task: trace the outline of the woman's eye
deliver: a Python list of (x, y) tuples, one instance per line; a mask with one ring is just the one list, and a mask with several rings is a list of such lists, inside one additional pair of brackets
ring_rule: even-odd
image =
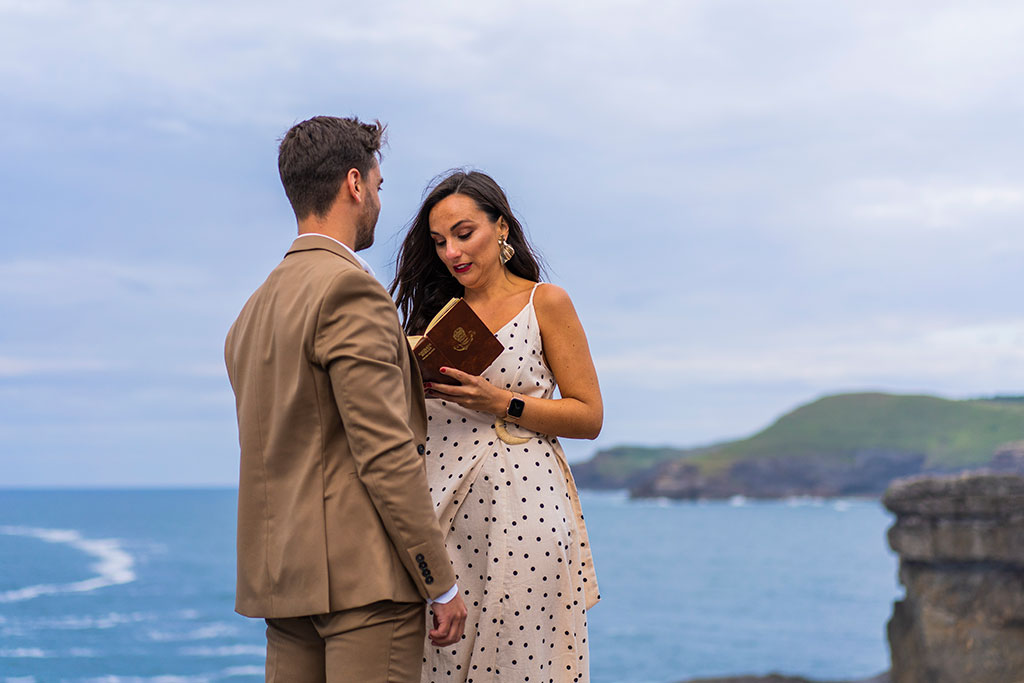
[(471, 230), (470, 232), (464, 233), (458, 236), (459, 239), (465, 241), (473, 234)]

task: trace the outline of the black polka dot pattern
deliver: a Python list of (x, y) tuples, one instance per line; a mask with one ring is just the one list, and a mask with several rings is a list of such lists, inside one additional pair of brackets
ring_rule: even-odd
[[(426, 642), (422, 683), (479, 683), (501, 681), (533, 683), (583, 683), (589, 681), (587, 610), (597, 602), (597, 585), (576, 489), (558, 441), (509, 424), (510, 432), (533, 438), (521, 445), (507, 445), (495, 436), (493, 415), (468, 410), (447, 401), (431, 400), (426, 462), (431, 491), (469, 615), (463, 640), (451, 647), (437, 648)], [(531, 295), (529, 304), (496, 334), (507, 349), (483, 374), (491, 383), (530, 396), (553, 398), (556, 381), (545, 361)]]

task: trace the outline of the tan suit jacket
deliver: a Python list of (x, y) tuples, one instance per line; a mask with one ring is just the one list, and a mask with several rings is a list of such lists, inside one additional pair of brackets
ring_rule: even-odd
[(238, 512), (236, 610), (246, 616), (279, 618), (336, 612), (382, 600), (414, 602), (443, 595), (456, 581), (430, 498), (423, 460), (426, 423), (422, 383), (392, 301), (383, 287), (343, 247), (324, 237), (308, 236), (295, 241), (285, 257), (245, 305), (227, 336), (225, 354), (228, 373), (236, 398), (241, 453)]

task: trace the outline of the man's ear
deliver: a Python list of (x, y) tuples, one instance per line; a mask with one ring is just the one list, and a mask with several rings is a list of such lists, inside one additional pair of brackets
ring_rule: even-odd
[(351, 198), (357, 203), (361, 202), (363, 190), (363, 180), (359, 171), (355, 168), (350, 168), (343, 183), (342, 189), (346, 191)]

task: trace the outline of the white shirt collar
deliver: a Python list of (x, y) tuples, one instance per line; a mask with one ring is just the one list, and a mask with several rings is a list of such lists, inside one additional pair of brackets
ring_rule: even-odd
[(323, 237), (333, 241), (346, 249), (357, 261), (361, 266), (365, 272), (376, 278), (375, 273), (369, 263), (348, 246), (333, 237), (319, 233), (301, 233), (298, 237), (314, 236)]

